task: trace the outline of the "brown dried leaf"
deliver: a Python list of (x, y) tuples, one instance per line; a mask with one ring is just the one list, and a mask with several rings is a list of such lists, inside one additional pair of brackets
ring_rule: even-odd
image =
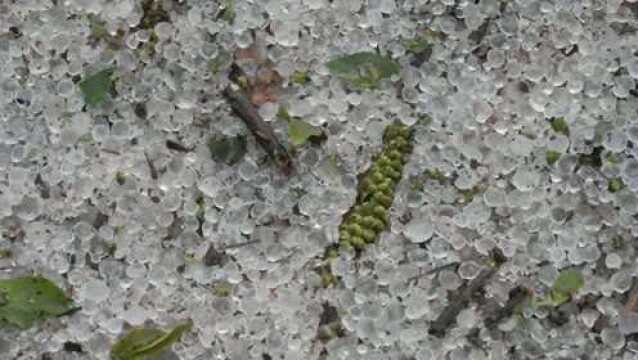
[(236, 79), (245, 78), (245, 83), (240, 84), (252, 104), (258, 107), (267, 102), (276, 102), (281, 92), (283, 82), (283, 78), (274, 68), (274, 64), (265, 57), (261, 48), (258, 43), (258, 38), (256, 38), (254, 43), (247, 48), (237, 49), (234, 54), (235, 63), (239, 65), (243, 63), (252, 63), (257, 65), (257, 71), (253, 74), (242, 73), (240, 77)]

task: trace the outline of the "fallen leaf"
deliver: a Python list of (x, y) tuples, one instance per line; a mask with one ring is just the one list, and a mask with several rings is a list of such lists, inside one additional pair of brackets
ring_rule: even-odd
[(283, 78), (274, 70), (268, 67), (261, 67), (257, 74), (253, 79), (249, 79), (249, 85), (247, 92), (252, 103), (256, 106), (260, 106), (268, 102), (275, 102), (278, 100), (283, 82)]
[(95, 106), (104, 101), (107, 97), (109, 93), (113, 88), (113, 83), (112, 76), (114, 72), (114, 68), (108, 68), (88, 76), (79, 83), (80, 89), (83, 94), (86, 104), (90, 106)]
[(228, 165), (233, 165), (243, 158), (247, 150), (247, 140), (245, 135), (238, 135), (231, 137), (211, 138), (208, 144), (211, 155), (214, 160), (218, 162), (222, 162)]
[(556, 306), (565, 302), (584, 285), (584, 276), (579, 272), (572, 269), (562, 270), (553, 285), (550, 294), (551, 299)]
[(567, 122), (564, 117), (558, 117), (550, 119), (550, 124), (553, 130), (557, 133), (562, 134), (566, 136), (569, 136), (569, 126)]
[(345, 80), (357, 88), (366, 89), (376, 88), (380, 80), (390, 77), (399, 73), (400, 69), (400, 65), (388, 57), (371, 52), (361, 52), (336, 58), (328, 62), (326, 65), (332, 74)]
[[(276, 102), (281, 92), (284, 78), (274, 69), (275, 65), (265, 57), (264, 50), (260, 47), (256, 40), (252, 45), (246, 48), (236, 50), (234, 54), (235, 66), (231, 71), (230, 78), (242, 88), (253, 105), (258, 107), (267, 102)], [(247, 74), (238, 64), (249, 64), (257, 70)]]
[(0, 280), (0, 321), (12, 324), (24, 329), (29, 328), (35, 322), (49, 317), (65, 315), (78, 308), (73, 305), (72, 300), (67, 297), (66, 294), (51, 281), (39, 275), (20, 277), (12, 279)]
[(308, 70), (307, 69), (305, 70), (297, 70), (293, 72), (290, 76), (290, 81), (295, 84), (302, 85), (306, 84), (306, 83), (310, 82), (310, 78), (308, 74)]
[(296, 118), (291, 118), (288, 123), (288, 136), (290, 143), (294, 146), (299, 146), (304, 144), (308, 140), (312, 138), (319, 138), (325, 136), (321, 128), (316, 127), (311, 125), (300, 119)]
[(168, 333), (160, 329), (149, 327), (138, 327), (131, 330), (126, 334), (118, 339), (111, 349), (111, 358), (114, 360), (141, 360), (160, 353), (168, 349), (171, 345), (179, 340), (183, 333), (189, 330), (192, 326), (192, 320), (177, 325)]
[(553, 150), (550, 150), (546, 151), (546, 160), (549, 166), (553, 165), (556, 161), (558, 161), (561, 155), (559, 152)]
[(218, 17), (227, 22), (230, 24), (233, 24), (236, 16), (234, 5), (234, 0), (224, 0), (220, 6), (220, 11)]

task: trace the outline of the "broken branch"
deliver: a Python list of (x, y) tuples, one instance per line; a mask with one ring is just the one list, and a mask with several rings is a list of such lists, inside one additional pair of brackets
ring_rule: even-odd
[(234, 113), (243, 120), (247, 127), (255, 137), (259, 144), (275, 162), (285, 175), (290, 175), (293, 170), (293, 165), (291, 157), (286, 148), (277, 139), (271, 126), (263, 120), (256, 109), (245, 95), (239, 90), (234, 90), (230, 85), (222, 92), (229, 103)]

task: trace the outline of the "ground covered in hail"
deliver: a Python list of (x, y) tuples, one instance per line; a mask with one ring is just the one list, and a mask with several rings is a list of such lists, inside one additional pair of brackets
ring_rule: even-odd
[(0, 358), (11, 360), (113, 359), (256, 360), (595, 359), (635, 359), (638, 349), (638, 292), (634, 292), (638, 222), (638, 0), (157, 0), (0, 0)]

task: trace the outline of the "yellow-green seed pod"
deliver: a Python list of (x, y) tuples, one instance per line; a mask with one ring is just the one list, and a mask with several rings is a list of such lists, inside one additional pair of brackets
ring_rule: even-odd
[(375, 231), (378, 232), (384, 231), (386, 227), (385, 222), (376, 218), (374, 218), (374, 222), (371, 228)]
[(390, 166), (396, 171), (400, 173), (402, 171), (403, 167), (403, 163), (399, 160), (393, 160), (395, 161), (391, 161)]
[(388, 155), (389, 158), (394, 161), (398, 161), (402, 163), (403, 163), (404, 160), (403, 155), (400, 151), (393, 149), (394, 150), (390, 150), (387, 155)]
[(324, 288), (325, 287), (326, 288), (336, 283), (336, 280), (333, 274), (328, 270), (322, 270), (320, 274), (321, 281)]
[(363, 220), (364, 219), (369, 216), (373, 215), (373, 208), (368, 202), (364, 202), (361, 208), (361, 215), (363, 216)]
[(361, 221), (362, 216), (356, 210), (352, 213), (351, 213), (348, 220), (353, 223), (357, 223)]
[(386, 208), (388, 208), (392, 205), (393, 199), (390, 197), (381, 192), (378, 192), (373, 195), (373, 199), (378, 203)]
[(394, 186), (393, 182), (391, 178), (387, 178), (384, 182), (381, 183), (376, 186), (376, 192), (381, 192), (385, 194), (391, 192)]
[(347, 252), (351, 252), (354, 251), (354, 248), (350, 242), (346, 242), (348, 243), (340, 243), (340, 250)]
[(398, 150), (402, 152), (408, 149), (409, 144), (406, 138), (400, 137), (396, 137), (391, 141), (390, 146), (392, 148)]
[(382, 153), (379, 157), (375, 162), (376, 163), (383, 168), (391, 165), (392, 161), (389, 157), (386, 156)]
[(388, 143), (388, 140), (392, 139), (398, 136), (400, 136), (401, 132), (400, 128), (391, 124), (386, 127), (383, 137), (384, 143)]
[(359, 250), (364, 248), (366, 244), (363, 238), (358, 236), (354, 237), (353, 237), (351, 241), (352, 246), (357, 249)]
[(330, 259), (335, 258), (338, 256), (338, 252), (337, 248), (333, 247), (330, 247), (327, 251), (325, 257), (326, 259)]
[(339, 242), (338, 251), (360, 251), (368, 243), (376, 240), (379, 234), (389, 226), (388, 209), (392, 206), (396, 185), (401, 179), (404, 165), (412, 150), (411, 140), (412, 136), (412, 129), (399, 122), (394, 122), (386, 127), (383, 136), (383, 151), (373, 158), (373, 163), (365, 174), (360, 180), (356, 201), (348, 215), (344, 217), (339, 228), (340, 241)]
[(368, 191), (370, 191), (371, 187), (375, 185), (370, 177), (364, 177), (361, 181), (360, 189), (365, 192)]
[(355, 223), (348, 225), (348, 231), (351, 236), (351, 242), (354, 237), (360, 237), (362, 234), (363, 230), (359, 224)]
[(387, 209), (381, 205), (376, 205), (373, 210), (374, 214), (376, 218), (385, 218), (387, 215)]
[(388, 175), (388, 172), (393, 170), (394, 169), (390, 166), (382, 166), (384, 167), (379, 166), (379, 170), (387, 179)]
[(374, 217), (372, 216), (364, 216), (362, 220), (362, 225), (366, 227), (367, 228), (374, 228), (375, 221), (376, 221)]
[(386, 173), (391, 179), (397, 182), (401, 179), (402, 176), (401, 173), (393, 169), (391, 169), (386, 172)]
[(363, 239), (368, 243), (374, 242), (376, 240), (377, 234), (376, 232), (371, 229), (364, 229), (363, 235)]
[(385, 178), (385, 177), (381, 171), (375, 171), (371, 173), (371, 179), (372, 181), (375, 185), (381, 183)]

